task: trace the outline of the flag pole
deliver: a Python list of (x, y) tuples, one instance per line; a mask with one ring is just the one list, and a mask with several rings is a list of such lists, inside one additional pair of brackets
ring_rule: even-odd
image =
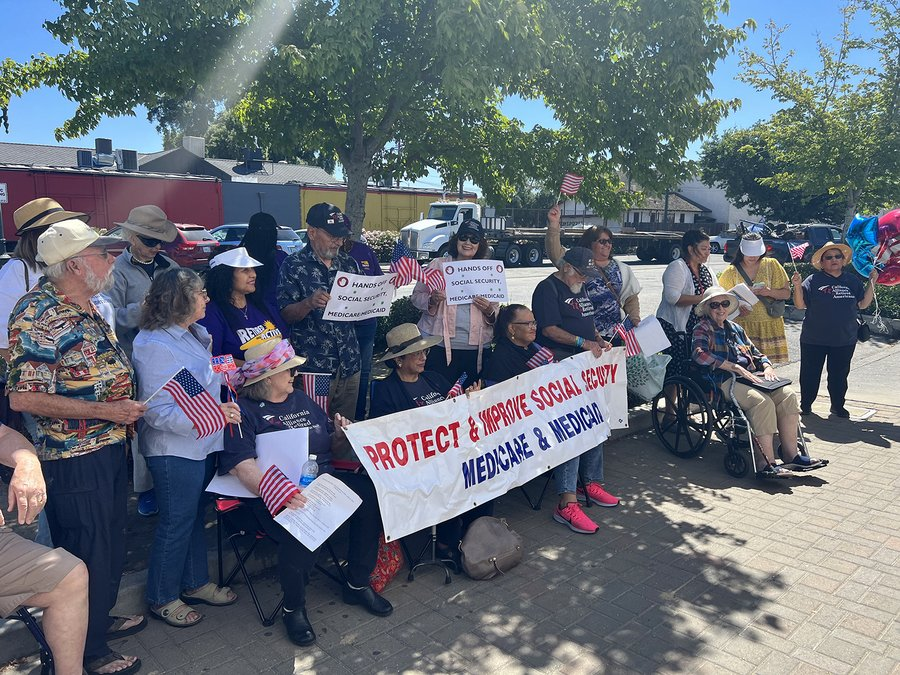
[(143, 401), (143, 405), (147, 405), (151, 399), (157, 395), (167, 384), (185, 368), (181, 367), (178, 372), (177, 370), (171, 377), (164, 381), (163, 385), (162, 385), (150, 395), (147, 399)]

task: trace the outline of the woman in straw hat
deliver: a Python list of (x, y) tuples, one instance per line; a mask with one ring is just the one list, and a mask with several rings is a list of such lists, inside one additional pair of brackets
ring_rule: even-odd
[[(706, 290), (694, 311), (699, 320), (692, 333), (692, 358), (695, 363), (710, 369), (710, 376), (727, 397), (731, 396), (732, 374), (751, 383), (757, 383), (762, 380), (775, 381), (778, 376), (768, 357), (761, 353), (738, 324), (733, 322), (738, 312), (738, 298), (733, 292), (715, 286)], [(733, 392), (738, 404), (748, 418), (762, 455), (755, 458), (758, 476), (765, 478), (791, 477), (790, 469), (806, 470), (823, 467), (825, 462), (813, 459), (799, 452), (798, 438), (799, 406), (795, 392), (788, 385), (768, 392), (737, 380)], [(785, 466), (775, 464), (773, 440), (775, 432), (779, 433)]]
[(812, 265), (817, 271), (802, 281), (799, 273), (795, 271), (792, 277), (794, 306), (806, 310), (800, 337), (801, 359), (800, 378), (801, 400), (801, 415), (809, 415), (818, 393), (823, 368), (827, 360), (830, 413), (837, 418), (850, 418), (845, 403), (850, 365), (857, 342), (858, 318), (859, 310), (868, 308), (873, 300), (878, 271), (873, 268), (867, 288), (858, 276), (845, 270), (852, 258), (852, 249), (843, 243), (829, 243), (817, 250), (812, 257)]
[[(387, 351), (378, 359), (392, 368), (393, 372), (378, 384), (371, 402), (370, 419), (401, 411), (438, 403), (453, 395), (461, 393), (440, 374), (425, 370), (429, 350), (442, 342), (442, 336), (422, 336), (417, 325), (406, 322), (391, 329), (386, 335)], [(446, 556), (451, 556), (458, 568), (459, 543), (469, 525), (479, 517), (493, 514), (493, 501), (489, 501), (455, 518), (437, 525), (438, 549)], [(476, 391), (481, 388), (476, 381), (465, 391)]]
[[(306, 588), (319, 551), (311, 551), (272, 518), (284, 509), (301, 509), (306, 502), (301, 489), (276, 466), (266, 468), (257, 461), (257, 440), (260, 435), (291, 429), (307, 429), (309, 456), (315, 456), (320, 473), (335, 473), (332, 461), (333, 449), (348, 443), (343, 431), (350, 421), (337, 413), (331, 421), (322, 409), (301, 390), (293, 387), (296, 369), (307, 360), (297, 356), (288, 340), (269, 340), (246, 350), (246, 360), (236, 374), (242, 423), (241, 434), (226, 434), (223, 448), (218, 457), (218, 473), (235, 475), (247, 490), (262, 498), (246, 500), (257, 526), (263, 529), (278, 545), (280, 583), (284, 594), (282, 617), (289, 639), (299, 646), (310, 645), (317, 639), (305, 608)], [(367, 475), (341, 472), (333, 474), (363, 500), (348, 520), (349, 534), (346, 574), (348, 583), (343, 590), (344, 603), (361, 605), (375, 616), (388, 616), (393, 610), (392, 605), (369, 586), (369, 578), (376, 564), (382, 523), (374, 486)]]
[(778, 261), (767, 256), (766, 248), (762, 236), (757, 233), (748, 233), (742, 237), (739, 249), (732, 263), (719, 276), (719, 285), (729, 290), (743, 282), (760, 300), (749, 309), (742, 305), (740, 316), (735, 319), (755, 345), (775, 364), (786, 364), (789, 360), (788, 349), (783, 316), (770, 316), (768, 309), (771, 301), (784, 301), (790, 297), (791, 292), (787, 273)]

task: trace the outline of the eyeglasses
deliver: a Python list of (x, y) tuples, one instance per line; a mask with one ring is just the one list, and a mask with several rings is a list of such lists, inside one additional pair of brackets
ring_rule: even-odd
[(595, 240), (595, 243), (604, 246), (612, 246), (612, 240), (610, 239), (601, 239), (599, 238)]
[(844, 259), (844, 257), (843, 253), (835, 253), (837, 254), (829, 255), (824, 255), (823, 254), (822, 259), (827, 261), (834, 260), (840, 260)]
[(301, 371), (298, 367), (295, 367), (290, 369), (290, 375), (295, 378), (300, 375)]
[(74, 257), (79, 258), (83, 258), (95, 256), (104, 257), (102, 258), (107, 259), (113, 257), (113, 254), (105, 250), (100, 253), (93, 253), (76, 256)]
[(204, 288), (196, 291), (197, 294), (202, 296), (208, 299), (209, 298), (208, 291)]
[(518, 321), (510, 322), (511, 324), (516, 325), (522, 325), (527, 326), (531, 328), (535, 328), (537, 326), (537, 322), (534, 320), (530, 321)]
[(459, 242), (470, 242), (474, 244), (479, 244), (481, 241), (481, 236), (475, 233), (464, 233), (457, 236)]
[(146, 246), (149, 248), (154, 248), (158, 246), (162, 246), (165, 242), (159, 239), (146, 237), (138, 234), (138, 239)]
[(727, 308), (730, 306), (731, 302), (730, 300), (725, 300), (718, 302), (714, 301), (709, 303), (710, 309)]

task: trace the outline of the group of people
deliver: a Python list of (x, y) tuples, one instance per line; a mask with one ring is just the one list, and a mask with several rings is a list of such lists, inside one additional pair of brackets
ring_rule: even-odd
[[(59, 672), (117, 673), (137, 672), (140, 660), (111, 651), (108, 641), (143, 629), (144, 616), (111, 617), (123, 568), (129, 445), (134, 462), (133, 487), (159, 516), (149, 564), (146, 595), (150, 615), (176, 627), (190, 627), (204, 618), (194, 605), (226, 606), (236, 601), (236, 593), (209, 581), (205, 541), (206, 487), (214, 474), (235, 476), (257, 499), (248, 501), (255, 524), (279, 544), (279, 573), (284, 596), (282, 618), (289, 639), (301, 646), (316, 640), (305, 606), (306, 585), (316, 557), (273, 519), (283, 509), (303, 508), (303, 490), (276, 468), (258, 463), (257, 436), (289, 429), (304, 429), (321, 473), (332, 473), (363, 500), (350, 519), (344, 600), (380, 617), (390, 614), (393, 606), (370, 586), (382, 527), (374, 486), (365, 473), (335, 471), (335, 460), (354, 457), (344, 432), (349, 423), (444, 401), (460, 381), (473, 391), (584, 351), (598, 355), (620, 341), (616, 327), (640, 325), (639, 284), (629, 266), (613, 257), (613, 233), (606, 227), (589, 228), (570, 250), (560, 244), (560, 208), (549, 210), (546, 249), (557, 269), (534, 288), (531, 308), (516, 303), (502, 307), (481, 297), (450, 306), (443, 291), (418, 282), (411, 301), (422, 312), (418, 324), (402, 324), (387, 332), (384, 360), (392, 374), (370, 387), (375, 324), (326, 320), (323, 314), (336, 273), (382, 274), (376, 255), (362, 242), (350, 241), (350, 220), (334, 205), (319, 203), (307, 212), (309, 246), (289, 256), (277, 249), (275, 218), (263, 212), (252, 216), (243, 245), (214, 257), (205, 278), (179, 266), (161, 250), (176, 237), (175, 226), (157, 206), (137, 206), (120, 226), (128, 248), (115, 259), (106, 248), (120, 240), (101, 236), (88, 225), (89, 215), (65, 210), (51, 198), (26, 203), (14, 215), (20, 239), (14, 259), (0, 271), (0, 317), (9, 316), (8, 330), (0, 330), (9, 413), (21, 412), (34, 446), (9, 428), (0, 435), (0, 461), (16, 466), (12, 491), (20, 498), (19, 517), (30, 522), (42, 508), (53, 549), (52, 575), (31, 574), (29, 566), (52, 550), (16, 539), (10, 551), (23, 550), (14, 592), (2, 591), (0, 614), (25, 604), (55, 608), (59, 589), (84, 600), (44, 617)], [(672, 371), (684, 370), (689, 359), (714, 371), (720, 384), (731, 370), (750, 379), (774, 377), (773, 364), (787, 361), (783, 319), (767, 314), (764, 301), (736, 318), (737, 298), (729, 289), (744, 279), (761, 300), (788, 298), (788, 276), (751, 235), (743, 239), (740, 255), (716, 283), (707, 265), (709, 237), (697, 229), (684, 234), (683, 257), (669, 265), (663, 276), (664, 292), (657, 316), (672, 344)], [(809, 413), (827, 359), (832, 413), (845, 417), (846, 377), (855, 342), (855, 312), (872, 302), (872, 290), (842, 268), (850, 258), (843, 243), (817, 250), (812, 263), (821, 271), (802, 281), (794, 274), (794, 305), (808, 309), (801, 339), (801, 400), (788, 387), (771, 396), (744, 385), (736, 392), (759, 437), (764, 467), (775, 467), (771, 438), (777, 430), (793, 465), (812, 469), (817, 461), (796, 453), (797, 415)], [(555, 521), (578, 533), (593, 534), (600, 528), (580, 507), (579, 499), (614, 508), (620, 500), (604, 488), (603, 443), (557, 467)], [(429, 265), (487, 257), (488, 246), (481, 222), (469, 218), (452, 235), (447, 255)], [(452, 558), (470, 522), (494, 511), (490, 501), (438, 527), (439, 546)], [(189, 375), (178, 384), (193, 397), (205, 392), (215, 403), (206, 428), (187, 412), (169, 382), (182, 371)], [(226, 378), (211, 363), (214, 356), (230, 356), (235, 368)], [(829, 328), (844, 319), (853, 320), (853, 331)], [(0, 539), (0, 564), (8, 554)]]

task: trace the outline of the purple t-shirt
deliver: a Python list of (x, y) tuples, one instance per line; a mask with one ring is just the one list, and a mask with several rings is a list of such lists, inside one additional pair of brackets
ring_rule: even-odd
[(243, 310), (235, 310), (232, 314), (233, 328), (229, 323), (216, 302), (209, 302), (206, 309), (206, 316), (198, 322), (205, 327), (212, 337), (211, 353), (216, 356), (230, 354), (241, 361), (245, 360), (245, 353), (240, 347), (264, 332), (266, 338), (285, 338), (288, 333), (284, 330), (284, 325), (279, 314), (270, 308), (268, 317), (255, 306), (248, 302), (245, 316)]

